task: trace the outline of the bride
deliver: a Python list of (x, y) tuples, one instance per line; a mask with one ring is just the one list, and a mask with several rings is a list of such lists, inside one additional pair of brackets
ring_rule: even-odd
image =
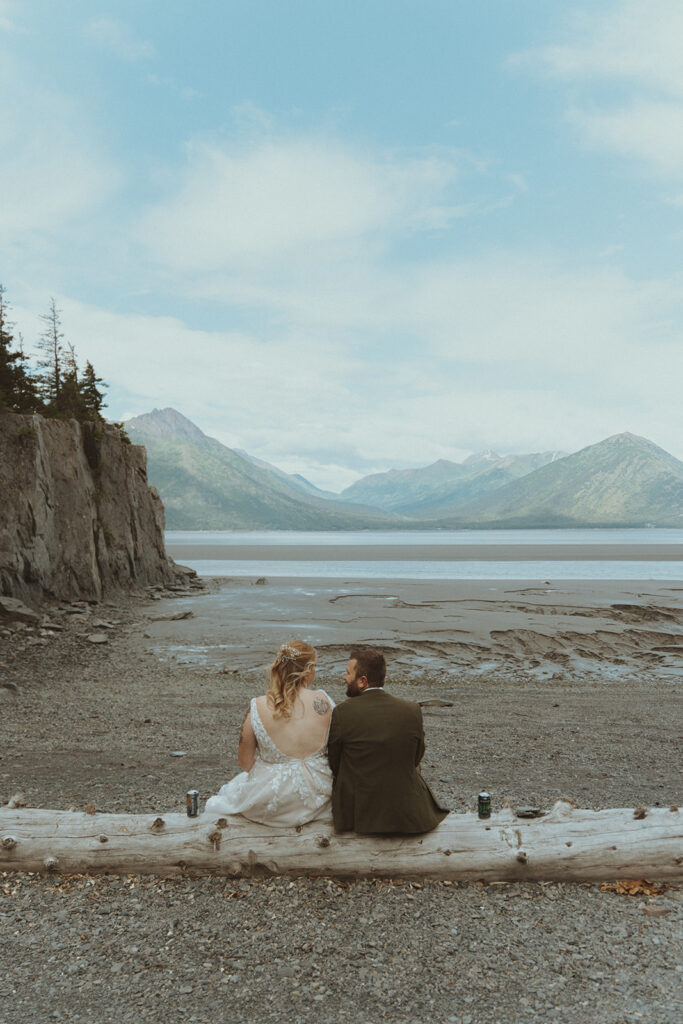
[(309, 690), (316, 672), (316, 650), (305, 641), (296, 640), (282, 645), (270, 669), (270, 684), (266, 694), (252, 699), (240, 733), (237, 760), (243, 772), (224, 785), (205, 805), (205, 813), (240, 814), (250, 820), (278, 826), (295, 826), (330, 814), (332, 777), (327, 758), (327, 739), (334, 702), (323, 690)]

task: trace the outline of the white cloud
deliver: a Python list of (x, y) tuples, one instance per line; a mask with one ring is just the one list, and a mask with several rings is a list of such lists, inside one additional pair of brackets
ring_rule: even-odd
[(55, 89), (40, 86), (33, 75), (4, 53), (0, 66), (0, 91), (7, 100), (0, 107), (0, 229), (5, 244), (20, 241), (23, 245), (31, 235), (46, 236), (66, 223), (82, 217), (109, 196), (119, 181), (118, 171), (101, 156), (78, 106)]
[(572, 15), (567, 24), (567, 34), (574, 36), (574, 41), (529, 51), (514, 58), (518, 63), (529, 61), (542, 64), (546, 71), (559, 78), (574, 79), (602, 78), (634, 83), (683, 96), (683, 64), (680, 57), (683, 38), (683, 8), (679, 0), (618, 0), (606, 11), (593, 8)]
[(622, 347), (639, 312), (639, 301), (632, 282), (616, 272), (594, 268), (586, 271), (566, 269), (552, 261), (509, 252), (476, 259), (432, 266), (421, 271), (413, 292), (408, 296), (413, 327), (432, 339), (446, 359), (474, 361), (483, 367), (509, 360), (533, 373), (534, 364), (545, 371), (574, 369), (576, 360), (600, 350), (603, 359), (613, 358)]
[(424, 265), (393, 266), (373, 259), (373, 254), (352, 249), (318, 265), (304, 260), (293, 261), (285, 272), (269, 273), (267, 269), (201, 281), (192, 294), (220, 299), (235, 306), (252, 307), (275, 320), (327, 338), (352, 351), (361, 351), (372, 373), (405, 362), (420, 387), (428, 386), (419, 369), (436, 361), (450, 367), (464, 362), (491, 373), (503, 362), (514, 363), (517, 376), (573, 371), (582, 358), (615, 360), (656, 307), (654, 302), (665, 301), (653, 285), (638, 285), (621, 273), (601, 267), (570, 270), (547, 256), (529, 256), (507, 251), (465, 260), (443, 260)]
[[(173, 405), (215, 436), (221, 435), (225, 442), (257, 453), (282, 445), (290, 454), (320, 443), (327, 427), (316, 434), (319, 409), (339, 408), (348, 397), (344, 384), (353, 362), (318, 337), (283, 336), (267, 343), (243, 331), (198, 331), (171, 317), (119, 315), (80, 303), (66, 296), (57, 296), (66, 338), (75, 345), (80, 362), (89, 359), (119, 397), (109, 413), (116, 418), (126, 409), (139, 413), (155, 407)], [(24, 306), (14, 305), (14, 318), (28, 339), (38, 336), (38, 318)], [(296, 435), (299, 447), (290, 443)]]
[(127, 61), (146, 60), (155, 57), (155, 50), (152, 44), (137, 38), (129, 27), (120, 20), (106, 17), (92, 19), (85, 27), (86, 38), (99, 47), (112, 53), (116, 56)]
[(193, 299), (256, 312), (267, 333), (273, 328), (325, 339), (341, 351), (358, 352), (373, 372), (386, 362), (415, 361), (419, 353), (450, 366), (468, 360), (483, 368), (507, 361), (541, 374), (574, 371), (577, 360), (602, 351), (604, 360), (615, 360), (649, 304), (645, 291), (623, 275), (600, 266), (581, 270), (564, 267), (545, 254), (531, 256), (515, 251), (462, 260), (392, 260), (406, 231), (417, 233), (442, 218), (451, 220), (463, 211), (450, 200), (457, 177), (454, 162), (428, 155), (407, 160), (357, 151), (319, 138), (282, 142), (265, 142), (238, 153), (201, 143), (190, 147), (188, 167), (172, 198), (146, 214), (139, 235), (153, 251), (174, 289)]
[[(639, 282), (608, 266), (609, 252), (592, 266), (579, 268), (549, 252), (476, 250), (466, 237), (469, 258), (456, 257), (462, 218), (489, 216), (498, 205), (527, 188), (525, 180), (455, 150), (383, 151), (346, 144), (323, 134), (283, 138), (269, 116), (246, 102), (237, 111), (239, 144), (217, 137), (191, 141), (179, 171), (159, 170), (162, 198), (139, 215), (131, 242), (127, 213), (111, 233), (103, 232), (101, 216), (120, 178), (101, 151), (79, 100), (68, 100), (9, 59), (0, 65), (0, 89), (12, 100), (0, 107), (0, 230), (22, 250), (20, 279), (47, 290), (37, 298), (23, 294), (15, 317), (29, 344), (38, 332), (34, 314), (59, 285), (54, 249), (41, 265), (41, 252), (53, 244), (62, 254), (76, 238), (70, 268), (74, 273), (84, 250), (91, 264), (78, 270), (80, 298), (91, 284), (148, 292), (155, 307), (171, 294), (174, 310), (187, 300), (185, 321), (173, 317), (121, 315), (57, 294), (67, 337), (111, 385), (109, 414), (115, 418), (171, 404), (210, 434), (327, 487), (345, 487), (358, 473), (428, 462), (490, 447), (508, 451), (577, 447), (629, 428), (680, 454), (679, 392), (683, 285), (679, 280)], [(674, 178), (683, 168), (683, 95), (677, 45), (680, 19), (671, 4), (655, 5), (668, 13), (667, 31), (645, 25), (644, 5), (622, 3), (608, 14), (589, 15), (573, 29), (576, 42), (534, 55), (535, 62), (572, 85), (571, 123), (590, 146), (648, 160), (653, 168)], [(102, 19), (89, 23), (89, 40), (127, 60), (144, 60), (154, 53), (117, 21)], [(584, 103), (582, 87), (617, 82), (609, 109), (599, 95)], [(472, 176), (487, 195), (486, 209), (463, 190)], [(180, 89), (168, 75), (148, 75), (147, 83), (173, 92)], [(669, 203), (682, 204), (681, 184), (667, 186)], [(194, 324), (222, 318), (226, 329), (200, 330)], [(29, 272), (31, 259), (47, 269), (42, 278)], [(0, 0), (0, 24), (12, 8)]]
[(275, 127), (274, 119), (271, 114), (250, 100), (246, 100), (233, 107), (231, 112), (235, 123), (242, 131), (254, 132), (258, 134), (271, 133)]
[(194, 142), (187, 145), (187, 169), (174, 195), (147, 213), (138, 234), (162, 263), (195, 271), (212, 271), (242, 265), (244, 260), (272, 261), (294, 251), (347, 243), (350, 239), (369, 238), (388, 231), (408, 232), (434, 226), (443, 227), (462, 211), (443, 199), (456, 177), (455, 160), (446, 156), (427, 156), (410, 159), (365, 155), (332, 141), (310, 138), (284, 141), (266, 141), (241, 151), (211, 142)]
[(199, 98), (200, 94), (196, 89), (178, 84), (175, 79), (169, 76), (162, 76), (151, 72), (146, 75), (146, 80), (148, 84), (156, 88), (163, 88), (182, 98), (185, 102)]
[[(505, 450), (571, 448), (629, 428), (661, 442), (680, 436), (675, 425), (683, 287), (680, 282), (637, 282), (605, 263), (577, 270), (546, 253), (504, 251), (463, 259), (411, 259), (403, 244), (406, 231), (417, 233), (433, 222), (434, 208), (452, 223), (458, 182), (454, 162), (430, 156), (408, 160), (364, 153), (321, 139), (262, 142), (238, 153), (216, 144), (195, 144), (173, 196), (146, 215), (141, 233), (163, 269), (166, 284), (195, 301), (211, 301), (229, 317), (236, 308), (248, 323), (260, 323), (261, 339), (242, 337), (236, 348), (226, 334), (190, 342), (199, 359), (190, 372), (206, 377), (205, 398), (188, 410), (189, 384), (177, 398), (163, 399), (190, 415), (240, 432), (233, 444), (330, 487), (331, 465), (366, 471), (393, 465), (421, 464), (494, 445)], [(216, 382), (231, 376), (236, 389), (222, 407)], [(282, 404), (291, 393), (297, 413), (283, 417)]]
[(11, 31), (16, 27), (13, 19), (16, 10), (15, 3), (11, 0), (0, 0), (0, 31)]
[[(620, 0), (607, 11), (587, 10), (571, 18), (566, 31), (570, 41), (517, 55), (511, 63), (539, 67), (552, 77), (592, 88), (594, 94), (589, 102), (574, 102), (567, 115), (587, 145), (646, 162), (657, 173), (679, 177), (683, 172), (683, 74), (683, 6), (679, 0)], [(602, 83), (617, 86), (627, 98), (607, 104), (601, 99), (600, 87)]]
[(648, 102), (637, 100), (628, 106), (617, 109), (574, 109), (569, 112), (569, 119), (579, 130), (584, 141), (594, 148), (610, 150), (623, 156), (645, 161), (654, 172), (677, 178), (683, 173), (683, 102)]
[[(425, 230), (435, 208), (452, 224), (459, 185), (455, 161), (442, 155), (363, 154), (325, 138), (260, 141), (240, 150), (213, 143), (194, 143), (170, 199), (145, 212), (138, 236), (155, 257), (157, 285), (188, 300), (187, 323), (170, 317), (122, 316), (59, 296), (67, 335), (111, 385), (111, 416), (169, 405), (179, 409), (211, 435), (327, 487), (344, 487), (355, 474), (393, 466), (420, 465), (490, 446), (506, 451), (571, 449), (628, 428), (670, 448), (681, 433), (676, 427), (683, 285), (679, 280), (640, 283), (603, 263), (579, 270), (544, 252), (503, 251), (464, 258), (412, 255), (404, 234)], [(239, 329), (201, 331), (192, 326), (193, 309), (210, 305)]]
[[(379, 298), (370, 277), (354, 297), (344, 290), (335, 296), (335, 275), (319, 273), (320, 305), (306, 310), (303, 293), (296, 317), (276, 317), (267, 337), (245, 330), (200, 331), (172, 317), (122, 316), (57, 296), (67, 337), (111, 385), (111, 417), (171, 405), (211, 435), (331, 489), (340, 489), (360, 474), (394, 466), (425, 465), (439, 458), (461, 459), (463, 452), (493, 447), (504, 452), (577, 448), (623, 430), (643, 434), (680, 456), (679, 386), (683, 348), (679, 312), (683, 304), (683, 281), (666, 281), (640, 285), (616, 273), (573, 273), (547, 264), (500, 254), (487, 260), (422, 270), (419, 276), (385, 270)], [(25, 309), (17, 308), (14, 316), (28, 339), (36, 336)], [(324, 304), (329, 302), (333, 327), (323, 321)], [(373, 294), (382, 312), (373, 309)]]

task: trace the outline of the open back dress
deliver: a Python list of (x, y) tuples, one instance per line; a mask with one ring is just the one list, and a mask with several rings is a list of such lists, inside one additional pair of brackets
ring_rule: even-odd
[[(249, 772), (242, 772), (226, 784), (206, 802), (204, 813), (241, 815), (250, 820), (274, 826), (292, 827), (317, 819), (331, 817), (331, 794), (333, 777), (327, 758), (327, 740), (319, 750), (304, 758), (293, 757), (283, 753), (275, 744), (266, 730), (259, 715), (256, 697), (250, 701), (251, 724), (258, 744), (255, 762)], [(333, 708), (335, 703), (325, 694)]]

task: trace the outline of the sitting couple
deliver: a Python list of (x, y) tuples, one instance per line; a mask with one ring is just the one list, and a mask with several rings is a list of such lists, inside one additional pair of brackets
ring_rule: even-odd
[(329, 816), (331, 806), (335, 832), (352, 831), (359, 833), (421, 833), (434, 829), (447, 814), (434, 797), (418, 768), (425, 749), (420, 705), (387, 695), (383, 687), (386, 669), (383, 653), (373, 650), (352, 650), (345, 677), (347, 701), (337, 707), (324, 691), (311, 689), (316, 669), (316, 650), (308, 644), (298, 640), (282, 645), (270, 669), (270, 684), (266, 694), (252, 699), (240, 733), (238, 761), (243, 771), (206, 802), (205, 813), (240, 814), (250, 820), (276, 826), (296, 826)]

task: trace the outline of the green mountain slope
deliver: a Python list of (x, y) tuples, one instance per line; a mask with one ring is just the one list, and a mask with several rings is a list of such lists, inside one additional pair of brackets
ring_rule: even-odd
[(158, 488), (166, 509), (167, 526), (172, 529), (361, 529), (475, 527), (664, 526), (683, 527), (683, 463), (646, 439), (628, 433), (617, 435), (563, 458), (552, 452), (501, 457), (489, 452), (473, 456), (461, 464), (442, 460), (422, 469), (389, 472), (366, 477), (343, 492), (343, 501), (327, 494), (316, 494), (312, 485), (211, 439), (174, 409), (164, 409), (129, 420), (126, 427), (133, 442), (147, 447), (149, 480)]
[(683, 526), (683, 463), (647, 439), (628, 433), (622, 433), (546, 465), (523, 477), (466, 504), (450, 515), (439, 515), (439, 524), (451, 526), (474, 525), (510, 527), (591, 526)]
[(339, 501), (332, 501), (307, 494), (300, 484), (288, 480), (285, 474), (274, 472), (245, 458), (219, 442), (204, 435), (201, 430), (174, 409), (163, 409), (128, 420), (125, 425), (132, 442), (146, 446), (148, 461), (148, 478), (160, 493), (166, 512), (166, 524), (169, 529), (344, 529), (385, 528), (397, 524), (396, 519), (375, 509), (355, 508)]
[(344, 500), (356, 501), (417, 519), (431, 519), (450, 514), (480, 495), (498, 489), (510, 481), (527, 474), (555, 459), (561, 457), (563, 453), (549, 452), (520, 455), (499, 456), (491, 451), (471, 456), (461, 464), (443, 460), (423, 468), (374, 474), (357, 481), (342, 493)]
[(251, 455), (243, 449), (235, 449), (234, 452), (253, 464), (268, 470), (289, 483), (302, 490), (307, 494), (326, 499), (339, 500), (339, 495), (335, 493), (323, 490), (317, 487), (300, 474), (289, 474), (268, 462)]
[(400, 470), (392, 470), (363, 477), (341, 492), (340, 497), (345, 501), (360, 503), (375, 506), (386, 511), (399, 512), (423, 498), (428, 494), (440, 493), (443, 489), (447, 490), (468, 473), (462, 465), (446, 460), (441, 460), (424, 468)]

